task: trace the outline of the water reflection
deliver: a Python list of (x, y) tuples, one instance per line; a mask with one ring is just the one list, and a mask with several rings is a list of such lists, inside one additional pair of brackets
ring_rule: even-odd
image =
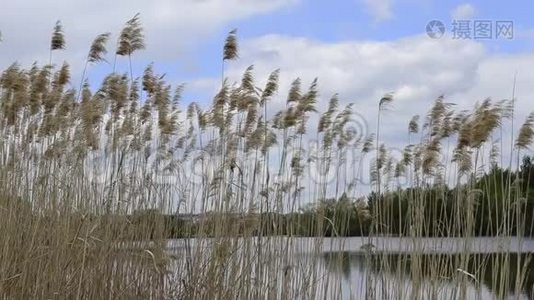
[(399, 254), (378, 254), (355, 252), (328, 252), (321, 255), (326, 270), (333, 276), (338, 276), (337, 280), (333, 280), (337, 286), (330, 286), (331, 290), (342, 295), (343, 299), (375, 298), (380, 299), (495, 299), (534, 299), (534, 261), (531, 254), (506, 253), (450, 254), (411, 254), (407, 253)]

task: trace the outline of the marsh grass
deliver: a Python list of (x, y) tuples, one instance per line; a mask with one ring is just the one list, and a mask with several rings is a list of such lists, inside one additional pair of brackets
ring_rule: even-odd
[[(439, 96), (425, 118), (415, 116), (408, 124), (408, 143), (401, 158), (395, 158), (380, 138), (383, 111), (395, 98), (388, 93), (377, 104), (377, 134), (359, 138), (350, 126), (355, 108), (352, 104), (340, 109), (337, 95), (332, 97), (325, 112), (318, 112), (319, 96), (317, 79), (304, 90), (300, 79), (293, 80), (282, 111), (271, 112), (271, 100), (278, 95), (279, 70), (272, 71), (264, 87), (257, 87), (252, 65), (235, 85), (224, 78), (224, 62), (238, 58), (236, 31), (230, 32), (223, 49), (223, 85), (207, 108), (194, 102), (181, 108), (182, 85), (174, 88), (149, 65), (140, 78), (133, 75), (130, 56), (145, 46), (139, 14), (125, 24), (114, 55), (129, 58), (129, 74), (110, 73), (98, 87), (90, 87), (85, 80), (88, 65), (105, 61), (109, 33), (98, 35), (90, 47), (78, 92), (72, 88), (68, 64), (52, 65), (52, 51), (66, 48), (61, 23), (57, 23), (52, 36), (49, 65), (24, 68), (15, 63), (3, 71), (0, 80), (0, 229), (0, 293), (3, 298), (142, 299), (312, 299), (341, 296), (341, 279), (320, 269), (320, 254), (333, 243), (333, 238), (347, 234), (357, 223), (358, 233), (379, 236), (395, 235), (411, 242), (415, 250), (392, 259), (386, 254), (374, 253), (370, 244), (364, 252), (367, 266), (375, 272), (368, 277), (366, 297), (442, 299), (440, 282), (446, 277), (459, 290), (453, 297), (464, 300), (473, 281), (486, 281), (499, 299), (533, 289), (526, 284), (532, 276), (530, 257), (503, 252), (494, 257), (473, 254), (469, 241), (474, 235), (487, 234), (505, 239), (511, 236), (532, 236), (530, 194), (530, 173), (518, 175), (519, 159), (533, 142), (534, 114), (530, 115), (509, 147), (502, 142), (502, 128), (513, 119), (513, 102), (484, 100), (469, 111), (453, 111), (454, 106)], [(429, 236), (463, 236), (466, 246), (457, 257), (427, 256), (419, 239)], [(373, 192), (369, 199), (356, 201), (355, 196), (363, 177), (346, 157), (357, 153), (359, 162), (374, 153), (370, 166)], [(516, 165), (503, 166), (502, 152), (517, 158)], [(181, 237), (177, 250), (169, 246), (170, 232)], [(312, 113), (321, 117), (314, 133), (309, 120)], [(309, 137), (317, 138), (317, 149), (306, 148)], [(312, 203), (313, 216), (299, 210), (307, 203)], [(406, 178), (409, 188), (400, 189), (399, 178)], [(298, 235), (317, 236), (303, 244)], [(312, 179), (306, 172), (313, 167), (319, 176)], [(333, 171), (337, 180), (329, 183), (326, 174)], [(477, 222), (484, 213), (488, 221)]]

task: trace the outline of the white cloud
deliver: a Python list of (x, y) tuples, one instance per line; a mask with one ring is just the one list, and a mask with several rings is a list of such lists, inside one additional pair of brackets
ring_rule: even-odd
[(379, 22), (386, 21), (393, 18), (392, 4), (392, 0), (362, 0), (366, 10), (369, 15), (373, 18), (375, 22)]
[[(297, 77), (302, 78), (304, 86), (308, 85), (315, 76), (319, 78), (319, 110), (324, 110), (330, 97), (338, 92), (342, 103), (355, 102), (354, 109), (364, 116), (367, 122), (369, 132), (375, 132), (376, 123), (375, 119), (378, 101), (383, 94), (391, 91), (395, 91), (395, 100), (390, 111), (386, 112), (383, 127), (383, 138), (389, 145), (398, 146), (406, 142), (407, 124), (412, 115), (419, 114), (424, 115), (437, 97), (443, 94), (448, 101), (457, 103), (459, 108), (472, 108), (475, 103), (491, 96), (495, 100), (510, 98), (514, 73), (518, 71), (516, 124), (523, 122), (526, 116), (532, 109), (528, 99), (534, 92), (534, 87), (530, 83), (534, 81), (534, 75), (531, 71), (534, 67), (534, 55), (497, 55), (488, 53), (483, 45), (474, 41), (446, 39), (435, 40), (421, 35), (387, 42), (351, 41), (335, 43), (326, 43), (304, 38), (275, 35), (269, 35), (243, 42), (240, 61), (231, 64), (228, 73), (236, 82), (249, 64), (255, 64), (255, 71), (258, 84), (262, 85), (269, 72), (277, 68), (281, 69), (281, 85), (279, 94), (270, 104), (270, 111), (275, 112), (285, 107), (285, 98), (290, 82)], [(217, 88), (213, 86), (210, 91)]]
[[(396, 91), (395, 116), (403, 116), (391, 118), (394, 127), (403, 124), (411, 114), (423, 112), (437, 96), (468, 91), (477, 82), (479, 65), (484, 58), (485, 52), (481, 45), (471, 41), (444, 39), (437, 41), (424, 36), (418, 36), (387, 42), (365, 42), (353, 41), (330, 44), (303, 38), (294, 38), (286, 36), (269, 35), (243, 43), (240, 62), (232, 66), (230, 73), (237, 78), (248, 64), (255, 64), (258, 78), (265, 78), (268, 72), (281, 67), (281, 96), (274, 102), (281, 108), (284, 103), (285, 93), (289, 84), (294, 78), (301, 77), (307, 85), (316, 75), (319, 79), (321, 98), (320, 105), (325, 106), (328, 98), (336, 92), (346, 102), (356, 102), (355, 108), (367, 116), (375, 114), (377, 101), (385, 92)], [(399, 135), (393, 129), (392, 136)], [(372, 127), (375, 121), (368, 120)]]
[(452, 12), (451, 15), (454, 20), (470, 19), (471, 18), (475, 15), (476, 11), (475, 7), (473, 5), (468, 3), (458, 5)]
[[(166, 60), (177, 60), (216, 31), (231, 26), (231, 22), (261, 14), (269, 13), (282, 8), (294, 5), (300, 0), (259, 0), (255, 1), (241, 0), (154, 0), (150, 1), (134, 0), (120, 0), (108, 1), (104, 0), (86, 1), (56, 0), (23, 0), (11, 2), (0, 10), (0, 29), (3, 35), (3, 41), (0, 45), (0, 68), (16, 60), (26, 64), (37, 60), (48, 63), (48, 51), (50, 35), (56, 20), (60, 19), (64, 26), (67, 43), (67, 51), (63, 54), (57, 53), (58, 59), (67, 54), (70, 60), (82, 60), (93, 38), (101, 32), (113, 32), (109, 48), (114, 47), (114, 42), (125, 21), (140, 11), (150, 58), (162, 62)], [(145, 53), (138, 53), (142, 58)]]

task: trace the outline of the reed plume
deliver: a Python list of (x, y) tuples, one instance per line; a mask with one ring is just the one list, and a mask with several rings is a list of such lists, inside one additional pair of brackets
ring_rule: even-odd
[(269, 75), (269, 76), (265, 87), (262, 92), (260, 99), (260, 105), (263, 106), (277, 91), (279, 87), (279, 82), (278, 84), (280, 70), (278, 69), (274, 71)]
[(140, 21), (140, 13), (137, 13), (134, 17), (127, 21), (119, 36), (117, 49), (116, 51), (116, 55), (121, 56), (128, 56), (129, 65), (130, 71), (130, 80), (133, 81), (133, 72), (132, 68), (131, 55), (136, 51), (144, 49), (146, 47), (144, 39), (143, 28)]
[(65, 40), (64, 32), (63, 31), (63, 27), (61, 23), (62, 22), (58, 20), (55, 25), (53, 31), (51, 39), (50, 49), (51, 51), (58, 50), (64, 50), (66, 45)]
[(523, 124), (520, 128), (518, 136), (516, 140), (515, 145), (517, 149), (527, 149), (534, 141), (534, 112), (531, 112)]
[(420, 116), (418, 115), (414, 115), (416, 116), (413, 116), (409, 123), (408, 128), (409, 133), (414, 133), (414, 134), (419, 132), (419, 127), (418, 123)]
[(229, 32), (224, 44), (223, 51), (223, 60), (234, 60), (238, 58), (238, 50), (237, 33), (237, 29), (234, 29)]
[(133, 17), (127, 21), (119, 36), (118, 45), (116, 52), (117, 55), (124, 56), (130, 56), (136, 51), (144, 49), (146, 47), (144, 39), (143, 29), (140, 22), (140, 13), (138, 13)]
[(98, 35), (93, 41), (90, 47), (90, 49), (87, 57), (87, 61), (90, 63), (96, 63), (104, 61), (106, 61), (105, 56), (107, 52), (106, 44), (110, 36), (110, 35), (109, 31), (108, 33), (103, 33)]
[(64, 50), (66, 46), (65, 38), (64, 36), (63, 27), (60, 20), (57, 20), (52, 33), (52, 34), (50, 42), (49, 61), (50, 66), (52, 63), (52, 52), (58, 50)]

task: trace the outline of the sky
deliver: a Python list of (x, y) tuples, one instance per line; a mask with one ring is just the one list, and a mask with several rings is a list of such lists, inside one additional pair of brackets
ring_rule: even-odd
[[(4, 68), (15, 61), (28, 66), (34, 61), (47, 64), (50, 33), (57, 19), (62, 21), (67, 39), (67, 50), (53, 54), (53, 63), (70, 62), (74, 74), (80, 74), (91, 41), (98, 33), (111, 32), (115, 41), (125, 21), (140, 11), (148, 48), (133, 55), (134, 74), (140, 75), (147, 64), (153, 62), (157, 73), (166, 73), (166, 79), (173, 84), (186, 83), (184, 102), (195, 101), (208, 105), (221, 81), (221, 55), (224, 39), (230, 30), (237, 28), (241, 59), (228, 63), (226, 72), (230, 80), (237, 80), (249, 65), (255, 65), (255, 77), (261, 87), (271, 71), (280, 68), (281, 89), (272, 106), (282, 108), (290, 81), (298, 77), (308, 86), (316, 76), (319, 81), (319, 109), (325, 108), (331, 95), (338, 93), (342, 104), (354, 103), (363, 136), (376, 131), (375, 117), (378, 101), (384, 93), (393, 92), (395, 96), (394, 104), (385, 114), (383, 140), (391, 145), (399, 145), (406, 142), (408, 120), (415, 114), (424, 114), (438, 96), (444, 95), (447, 102), (456, 102), (459, 108), (468, 108), (489, 97), (495, 100), (510, 99), (516, 76), (516, 122), (522, 122), (534, 107), (534, 17), (534, 2), (525, 0), (504, 2), (492, 1), (382, 0), (151, 0), (80, 1), (62, 0), (12, 0), (4, 2), (0, 13), (0, 28), (3, 40), (0, 44), (0, 67)], [(492, 36), (486, 39), (474, 38), (475, 29), (468, 30), (472, 38), (458, 38), (455, 33), (455, 21), (468, 21), (470, 27), (480, 20), (490, 24)], [(111, 71), (112, 65), (103, 64), (89, 68), (90, 83), (96, 87), (104, 74)], [(426, 33), (427, 24), (434, 20), (441, 22), (446, 32), (439, 38), (432, 38)], [(498, 22), (512, 23), (513, 37), (503, 34), (496, 36)], [(126, 59), (118, 58), (117, 70), (127, 72), (128, 66)], [(78, 87), (80, 75), (73, 75), (73, 85)], [(109, 51), (113, 53), (113, 41)], [(111, 53), (107, 59), (113, 61)]]

